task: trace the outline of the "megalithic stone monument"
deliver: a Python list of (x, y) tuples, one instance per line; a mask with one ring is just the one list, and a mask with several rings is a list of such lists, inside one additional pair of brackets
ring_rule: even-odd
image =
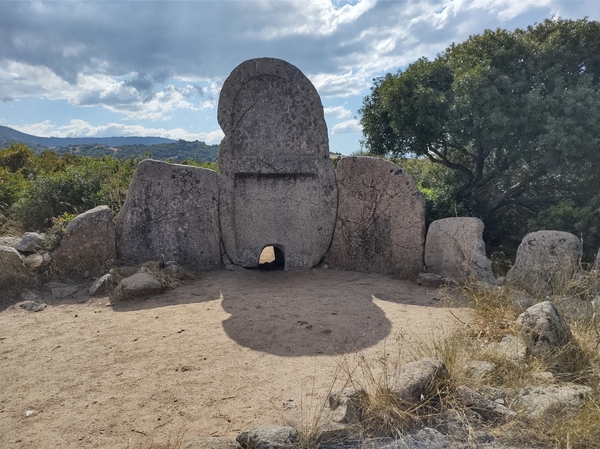
[(331, 242), (335, 225), (338, 198), (334, 171), (329, 155), (328, 137), (322, 103), (314, 86), (298, 68), (282, 60), (269, 58), (247, 60), (234, 69), (223, 85), (219, 100), (218, 121), (225, 134), (219, 149), (220, 185), (219, 209), (222, 239), (226, 253), (234, 264), (246, 267), (258, 267), (261, 252), (267, 246), (273, 246), (282, 252), (286, 270), (311, 268), (319, 263), (327, 251)]

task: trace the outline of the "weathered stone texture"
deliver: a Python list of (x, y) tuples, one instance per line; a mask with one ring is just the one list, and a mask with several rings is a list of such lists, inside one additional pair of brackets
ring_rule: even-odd
[(520, 333), (524, 340), (529, 352), (534, 355), (545, 355), (567, 344), (571, 341), (572, 335), (570, 328), (564, 319), (550, 301), (544, 301), (529, 308), (519, 316), (516, 322)]
[(333, 167), (329, 157), (328, 138), (322, 105), (315, 88), (299, 69), (283, 60), (267, 58), (246, 61), (235, 68), (225, 82), (219, 99), (218, 120), (225, 134), (219, 153), (220, 181), (220, 214), (222, 238), (227, 255), (234, 264), (246, 267), (255, 267), (265, 246), (276, 246), (284, 252), (285, 269), (312, 268), (322, 259), (332, 240), (337, 204), (337, 192)]
[(434, 358), (425, 358), (418, 361), (408, 363), (402, 366), (397, 375), (390, 380), (391, 385), (393, 385), (392, 390), (399, 398), (408, 403), (417, 403), (423, 400), (423, 398), (429, 398), (437, 394), (440, 386), (449, 379), (449, 373), (445, 365), (440, 359)]
[(250, 429), (239, 434), (235, 439), (243, 449), (289, 449), (298, 444), (298, 433), (294, 428), (289, 426), (267, 425)]
[(33, 232), (26, 232), (21, 239), (18, 244), (14, 246), (18, 251), (25, 252), (33, 252), (37, 250), (42, 248), (44, 240), (44, 235)]
[(469, 217), (454, 217), (433, 221), (429, 227), (425, 247), (425, 271), (441, 275), (446, 278), (461, 281), (474, 278), (482, 281), (495, 284), (496, 280), (493, 274), (491, 264), (485, 253), (485, 245), (483, 239), (484, 223), (477, 218)]
[[(6, 246), (0, 246), (0, 288), (2, 289), (11, 288), (20, 284), (22, 280), (28, 277), (28, 272), (18, 251), (12, 247)], [(0, 299), (3, 299), (2, 294), (0, 294)]]
[(72, 270), (80, 270), (101, 271), (103, 267), (110, 264), (116, 260), (116, 245), (114, 219), (113, 211), (107, 206), (99, 206), (75, 217), (67, 226), (59, 248), (52, 253), (52, 258), (59, 269), (64, 272)]
[(423, 253), (425, 238), (425, 215), (423, 199), (413, 179), (394, 163), (381, 159), (366, 157), (349, 157), (341, 159), (337, 167), (337, 178), (339, 201), (335, 232), (329, 255), (329, 267), (353, 271), (391, 274), (407, 279), (415, 279), (423, 267)]
[(165, 288), (163, 284), (155, 277), (151, 273), (141, 272), (133, 275), (120, 281), (113, 291), (113, 295), (111, 301), (113, 303), (121, 302), (136, 297), (152, 295), (163, 292)]
[(562, 385), (532, 386), (525, 386), (519, 393), (515, 402), (515, 407), (524, 409), (526, 415), (531, 418), (560, 418), (577, 414), (583, 406), (585, 401), (592, 395), (592, 389), (587, 386), (569, 383)]
[(116, 226), (119, 260), (138, 263), (152, 260), (174, 261), (183, 267), (194, 270), (213, 269), (221, 265), (218, 207), (218, 174), (212, 170), (151, 160), (143, 160), (137, 167), (130, 185), (125, 202), (117, 218)]
[(535, 294), (551, 294), (554, 287), (559, 289), (574, 275), (582, 250), (581, 242), (575, 235), (560, 231), (537, 231), (526, 235), (519, 246), (514, 266), (507, 273), (507, 280)]

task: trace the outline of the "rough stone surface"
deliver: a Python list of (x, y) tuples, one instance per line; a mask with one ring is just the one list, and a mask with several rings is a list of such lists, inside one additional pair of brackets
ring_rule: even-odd
[(524, 409), (529, 417), (535, 418), (544, 417), (552, 417), (556, 418), (576, 414), (583, 405), (586, 399), (592, 392), (591, 387), (573, 384), (565, 384), (560, 386), (553, 385), (543, 386), (527, 386), (520, 391), (515, 403), (516, 406)]
[(227, 255), (233, 264), (249, 268), (258, 266), (261, 252), (267, 246), (277, 247), (283, 252), (286, 270), (312, 268), (321, 261), (331, 243), (336, 218), (337, 192), (333, 167), (329, 156), (328, 137), (322, 104), (315, 88), (299, 69), (283, 60), (267, 58), (247, 60), (234, 69), (223, 85), (219, 99), (218, 120), (225, 136), (220, 145), (219, 156), (220, 178), (220, 214), (222, 238)]
[(448, 378), (449, 374), (445, 365), (441, 360), (434, 358), (424, 358), (424, 359), (403, 365), (391, 383), (393, 391), (403, 400), (409, 403), (416, 403), (420, 402), (422, 397), (430, 397), (436, 394), (438, 386)]
[(581, 255), (582, 249), (581, 241), (574, 235), (566, 232), (558, 231), (537, 231), (526, 235), (518, 248), (514, 266), (507, 273), (507, 280), (535, 294), (551, 294), (554, 286), (558, 288), (573, 276)]
[(467, 362), (464, 368), (465, 374), (467, 377), (475, 379), (480, 380), (491, 374), (496, 369), (496, 365), (490, 362), (478, 360), (472, 360)]
[(55, 265), (63, 272), (68, 272), (72, 270), (87, 270), (95, 272), (99, 272), (116, 260), (116, 247), (114, 219), (112, 210), (107, 206), (99, 206), (75, 217), (67, 226), (61, 244), (52, 254)]
[(251, 429), (241, 433), (237, 436), (236, 441), (245, 449), (290, 449), (298, 442), (298, 435), (296, 430), (292, 427), (288, 426), (268, 425)]
[(365, 399), (365, 392), (361, 390), (357, 390), (353, 388), (346, 388), (340, 392), (332, 393), (329, 397), (329, 408), (334, 411), (331, 415), (331, 420), (338, 423), (358, 423), (362, 420), (363, 414), (363, 410), (362, 406)]
[(32, 270), (40, 267), (44, 264), (45, 260), (42, 254), (33, 253), (35, 254), (30, 254), (30, 255), (23, 258), (23, 262), (27, 268)]
[(592, 301), (571, 297), (561, 297), (553, 299), (553, 302), (560, 315), (564, 317), (566, 320), (577, 321), (584, 323), (590, 323), (592, 322), (595, 309)]
[(204, 437), (195, 439), (187, 443), (184, 447), (184, 449), (239, 449), (239, 445), (234, 441), (229, 439), (218, 437)]
[(143, 160), (136, 168), (124, 204), (119, 213), (116, 222), (119, 260), (130, 262), (139, 263), (149, 260), (173, 260), (183, 267), (193, 270), (204, 270), (218, 268), (221, 264), (219, 218), (218, 213), (218, 174), (212, 170), (151, 160)]
[(113, 291), (113, 297), (111, 302), (115, 303), (136, 297), (151, 295), (163, 292), (164, 290), (164, 285), (150, 273), (142, 272), (133, 275), (120, 281)]
[(382, 449), (451, 449), (453, 446), (448, 438), (437, 430), (431, 428), (425, 427), (390, 443), (379, 447)]
[(392, 274), (404, 279), (415, 279), (423, 268), (423, 254), (425, 238), (425, 214), (423, 198), (411, 176), (394, 163), (382, 159), (367, 157), (345, 157), (338, 163), (336, 172), (339, 202), (334, 236), (329, 253), (329, 267), (353, 271)]
[(46, 308), (46, 304), (40, 301), (27, 300), (20, 303), (19, 302), (19, 307), (25, 310), (32, 312), (38, 312), (43, 310)]
[(423, 287), (434, 288), (438, 288), (442, 286), (446, 283), (445, 279), (440, 275), (432, 273), (425, 273), (421, 272), (417, 277), (417, 283)]
[(512, 411), (505, 406), (492, 400), (486, 398), (476, 391), (464, 385), (459, 385), (456, 390), (457, 395), (463, 404), (465, 406), (477, 413), (486, 420), (494, 421), (495, 420), (502, 420), (516, 417), (516, 413)]
[(26, 232), (23, 236), (17, 245), (15, 245), (15, 249), (22, 252), (33, 252), (37, 250), (42, 248), (44, 240), (44, 235), (39, 233), (31, 232)]
[(19, 253), (15, 248), (7, 246), (0, 246), (0, 288), (3, 288), (21, 280), (22, 279), (28, 276), (28, 272)]
[(492, 270), (491, 263), (485, 253), (485, 245), (483, 239), (484, 223), (477, 218), (469, 217), (454, 217), (433, 221), (429, 227), (425, 245), (425, 271), (441, 275), (446, 278), (459, 281), (472, 280), (478, 280), (494, 284), (496, 283)]
[(525, 360), (527, 352), (527, 347), (524, 341), (519, 337), (512, 335), (508, 335), (503, 337), (499, 343), (494, 343), (490, 345), (491, 352), (497, 356), (517, 363), (523, 362)]
[(175, 279), (180, 280), (184, 279), (185, 277), (185, 270), (180, 266), (176, 263), (171, 263), (167, 262), (165, 269), (166, 272)]
[(107, 273), (95, 281), (92, 285), (88, 290), (89, 295), (92, 296), (111, 293), (110, 292), (117, 283), (117, 277), (111, 273)]
[(517, 326), (529, 352), (533, 355), (545, 355), (552, 351), (569, 343), (572, 337), (571, 331), (568, 325), (552, 303), (549, 301), (544, 301), (529, 308), (517, 318)]
[(17, 237), (12, 237), (8, 236), (10, 237), (0, 237), (0, 246), (6, 246), (15, 248), (19, 243), (21, 239)]

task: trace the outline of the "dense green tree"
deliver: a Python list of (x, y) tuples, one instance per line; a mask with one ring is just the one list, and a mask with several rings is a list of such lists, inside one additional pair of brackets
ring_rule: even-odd
[(517, 229), (526, 230), (527, 221), (549, 207), (564, 201), (583, 206), (600, 190), (600, 27), (596, 21), (552, 19), (526, 29), (485, 31), (449, 48), (433, 60), (421, 59), (395, 74), (390, 74), (376, 80), (360, 111), (364, 135), (363, 144), (371, 154), (423, 158), (452, 170), (455, 174), (454, 205), (446, 206), (484, 219), (492, 237), (499, 241)]

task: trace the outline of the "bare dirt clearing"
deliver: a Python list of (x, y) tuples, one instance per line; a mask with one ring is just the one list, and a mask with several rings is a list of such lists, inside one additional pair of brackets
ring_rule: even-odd
[(107, 307), (108, 298), (59, 301), (43, 298), (49, 304), (45, 310), (32, 314), (12, 305), (0, 311), (0, 448), (122, 448), (161, 447), (202, 436), (235, 437), (241, 430), (265, 424), (298, 420), (317, 409), (327, 394), (341, 359), (362, 352), (370, 356), (399, 352), (399, 346), (411, 341), (429, 341), (459, 324), (451, 313), (463, 318), (470, 312), (466, 307), (444, 305), (436, 291), (390, 277), (326, 270), (287, 272), (209, 272), (162, 295)]

